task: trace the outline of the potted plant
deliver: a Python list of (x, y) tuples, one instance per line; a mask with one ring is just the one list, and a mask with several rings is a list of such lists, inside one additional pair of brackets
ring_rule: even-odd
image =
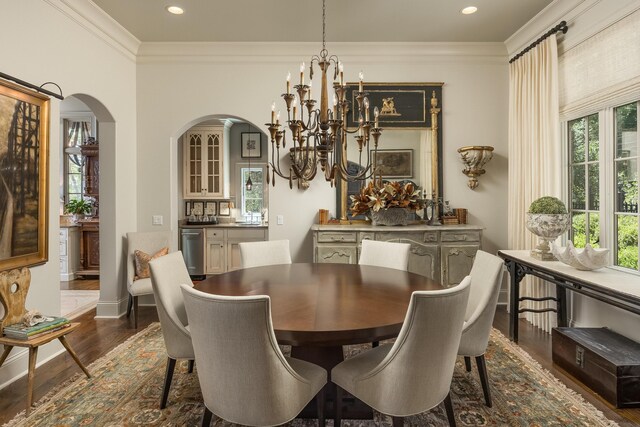
[(92, 212), (92, 205), (89, 201), (82, 199), (73, 199), (68, 202), (65, 206), (65, 212), (73, 215), (73, 221), (78, 223), (78, 220), (83, 218), (85, 214), (88, 214)]
[(373, 225), (406, 225), (412, 216), (411, 214), (417, 210), (423, 207), (420, 191), (411, 183), (402, 184), (398, 182), (378, 183), (371, 181), (361, 189), (359, 194), (351, 196), (352, 203), (350, 208), (352, 215), (370, 214), (372, 219)]
[(569, 225), (569, 215), (563, 202), (555, 197), (546, 196), (535, 200), (530, 206), (527, 215), (527, 220), (526, 225), (527, 229), (542, 239), (537, 247), (531, 251), (531, 256), (541, 260), (555, 260), (556, 258), (550, 251), (549, 243), (553, 242), (557, 237), (566, 231)]

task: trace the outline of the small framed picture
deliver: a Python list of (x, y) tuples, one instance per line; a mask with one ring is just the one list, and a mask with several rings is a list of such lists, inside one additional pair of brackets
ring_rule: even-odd
[(376, 174), (380, 175), (384, 178), (413, 178), (413, 149), (383, 150), (377, 149), (377, 156), (373, 150), (371, 150), (373, 162), (376, 166)]
[(218, 214), (222, 216), (230, 216), (230, 202), (228, 201), (220, 201), (219, 204), (219, 210)]
[(185, 216), (190, 216), (191, 214), (192, 205), (190, 201), (186, 201), (185, 204)]
[(192, 203), (192, 207), (194, 214), (198, 216), (202, 216), (204, 211), (204, 203), (201, 201), (195, 201), (193, 202)]
[(261, 134), (258, 132), (243, 132), (241, 135), (241, 158), (258, 158), (262, 157), (261, 150)]
[(206, 201), (205, 204), (204, 213), (207, 215), (217, 215), (217, 205), (215, 201)]

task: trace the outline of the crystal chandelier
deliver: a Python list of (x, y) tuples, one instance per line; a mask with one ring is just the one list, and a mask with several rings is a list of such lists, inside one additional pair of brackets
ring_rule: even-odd
[[(352, 107), (346, 98), (347, 88), (344, 82), (344, 73), (343, 66), (336, 55), (329, 55), (326, 48), (325, 33), (326, 7), (323, 0), (322, 31), (322, 49), (319, 55), (314, 55), (310, 63), (309, 84), (304, 84), (305, 62), (300, 66), (300, 83), (292, 87), (296, 93), (291, 92), (291, 74), (287, 75), (286, 92), (281, 96), (285, 100), (287, 115), (286, 126), (290, 131), (289, 135), (284, 128), (280, 130), (280, 112), (276, 113), (275, 103), (272, 104), (271, 122), (266, 124), (269, 130), (272, 148), (271, 159), (267, 166), (267, 183), (272, 182), (275, 187), (276, 175), (288, 181), (291, 189), (295, 180), (299, 188), (307, 188), (318, 172), (318, 165), (325, 179), (333, 186), (337, 177), (347, 181), (367, 180), (375, 174), (375, 167), (372, 161), (376, 156), (379, 138), (382, 130), (378, 125), (378, 108), (374, 107), (374, 120), (370, 121), (370, 109), (368, 95), (363, 89), (363, 75), (360, 71), (358, 91), (353, 94), (357, 102), (357, 127), (347, 129), (347, 115)], [(315, 63), (321, 69), (321, 82), (320, 107), (315, 109), (317, 101), (311, 98), (311, 89)], [(348, 135), (353, 137), (358, 150), (356, 168), (347, 161)], [(333, 108), (329, 109), (327, 81), (327, 72), (333, 64)], [(289, 146), (289, 165), (281, 166), (280, 148), (284, 149)]]

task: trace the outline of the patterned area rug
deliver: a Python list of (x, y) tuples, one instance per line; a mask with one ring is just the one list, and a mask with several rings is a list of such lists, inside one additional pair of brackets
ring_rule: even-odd
[[(196, 373), (188, 375), (186, 362), (177, 366), (166, 410), (158, 410), (165, 368), (166, 354), (159, 324), (154, 323), (91, 365), (92, 379), (78, 375), (39, 401), (27, 420), (22, 412), (4, 426), (200, 426), (203, 406)], [(458, 360), (452, 385), (452, 399), (459, 426), (616, 426), (580, 396), (567, 388), (516, 345), (494, 329), (486, 356), (494, 406), (488, 409), (484, 404), (482, 390), (475, 366), (472, 373), (466, 373), (462, 357)], [(405, 426), (435, 426), (448, 425), (442, 405), (428, 412), (405, 419)], [(390, 418), (376, 413), (371, 421), (343, 421), (342, 426), (391, 426)], [(290, 426), (315, 426), (318, 422), (307, 420), (294, 420)], [(352, 346), (347, 349), (347, 356), (362, 350), (366, 346)], [(217, 418), (212, 425), (226, 427), (230, 424)], [(326, 424), (330, 426), (334, 423), (329, 419)]]
[(90, 310), (95, 307), (99, 299), (100, 290), (61, 290), (61, 315), (70, 319), (72, 319)]

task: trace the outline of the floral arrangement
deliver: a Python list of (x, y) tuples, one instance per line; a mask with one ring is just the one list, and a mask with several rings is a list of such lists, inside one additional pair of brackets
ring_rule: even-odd
[(402, 184), (398, 182), (391, 182), (382, 184), (371, 181), (363, 187), (358, 195), (353, 195), (350, 197), (352, 203), (350, 209), (353, 216), (364, 214), (371, 210), (377, 212), (381, 209), (398, 208), (406, 208), (412, 210), (417, 210), (423, 208), (423, 202), (420, 196), (420, 192), (413, 183)]

